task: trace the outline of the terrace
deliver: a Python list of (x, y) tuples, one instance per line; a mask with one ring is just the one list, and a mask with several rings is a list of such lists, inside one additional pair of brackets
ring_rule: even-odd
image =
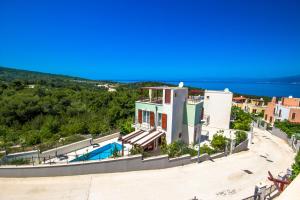
[[(145, 87), (141, 88), (141, 92), (142, 96), (140, 100), (138, 102), (148, 103), (155, 104), (163, 104), (163, 103), (164, 97), (163, 99), (164, 89), (165, 91), (165, 96), (167, 95), (171, 95), (169, 94), (170, 92), (169, 87), (165, 86), (161, 86), (157, 87)], [(148, 92), (148, 95), (145, 94), (145, 90), (149, 91)], [(146, 96), (148, 97), (145, 97)]]

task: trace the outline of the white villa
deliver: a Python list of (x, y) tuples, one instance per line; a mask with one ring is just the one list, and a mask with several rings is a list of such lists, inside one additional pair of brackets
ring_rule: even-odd
[(203, 117), (204, 123), (202, 127), (202, 135), (208, 135), (210, 139), (216, 132), (220, 131), (224, 131), (225, 135), (229, 136), (231, 130), (229, 129), (231, 113), (232, 101), (233, 94), (227, 88), (223, 91), (207, 90), (205, 90), (204, 97), (204, 119)]
[(205, 91), (205, 98), (198, 96), (188, 96), (188, 88), (177, 86), (179, 87), (158, 86), (160, 87), (146, 87), (142, 88), (142, 91), (148, 90), (148, 98), (136, 101), (135, 106), (135, 124), (134, 122), (135, 131), (127, 135), (122, 138), (123, 143), (127, 143), (139, 146), (145, 149), (152, 150), (157, 148), (161, 142), (161, 137), (165, 136), (167, 144), (169, 144), (177, 140), (181, 140), (188, 144), (193, 144), (200, 140), (199, 139), (202, 131), (202, 124), (204, 123), (206, 127), (214, 127), (220, 129), (229, 129), (231, 105), (232, 93), (227, 90), (223, 91)]

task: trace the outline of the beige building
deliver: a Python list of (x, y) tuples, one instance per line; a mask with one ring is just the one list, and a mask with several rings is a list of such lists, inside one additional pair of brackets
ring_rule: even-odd
[(233, 105), (238, 107), (245, 111), (246, 112), (253, 114), (255, 114), (264, 113), (267, 107), (265, 104), (263, 99), (262, 98), (258, 99), (250, 99), (242, 96), (240, 97), (234, 97), (233, 100)]

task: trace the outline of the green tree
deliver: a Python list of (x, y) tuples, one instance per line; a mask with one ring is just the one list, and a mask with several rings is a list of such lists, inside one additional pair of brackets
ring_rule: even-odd
[(238, 107), (234, 106), (233, 106), (231, 111), (231, 115), (234, 121), (233, 122), (231, 125), (231, 129), (232, 128), (239, 130), (249, 131), (252, 120), (251, 114), (245, 112)]
[(236, 145), (237, 145), (246, 140), (247, 138), (247, 133), (243, 131), (237, 131), (235, 132), (236, 140)]
[(221, 134), (215, 134), (213, 137), (212, 142), (211, 140), (211, 145), (216, 151), (221, 152), (219, 151), (224, 151), (227, 143), (229, 143), (229, 139), (228, 139), (224, 136)]

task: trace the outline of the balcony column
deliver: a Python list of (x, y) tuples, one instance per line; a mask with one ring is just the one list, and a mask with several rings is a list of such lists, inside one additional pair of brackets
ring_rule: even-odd
[(149, 101), (152, 102), (152, 89), (149, 89)]

